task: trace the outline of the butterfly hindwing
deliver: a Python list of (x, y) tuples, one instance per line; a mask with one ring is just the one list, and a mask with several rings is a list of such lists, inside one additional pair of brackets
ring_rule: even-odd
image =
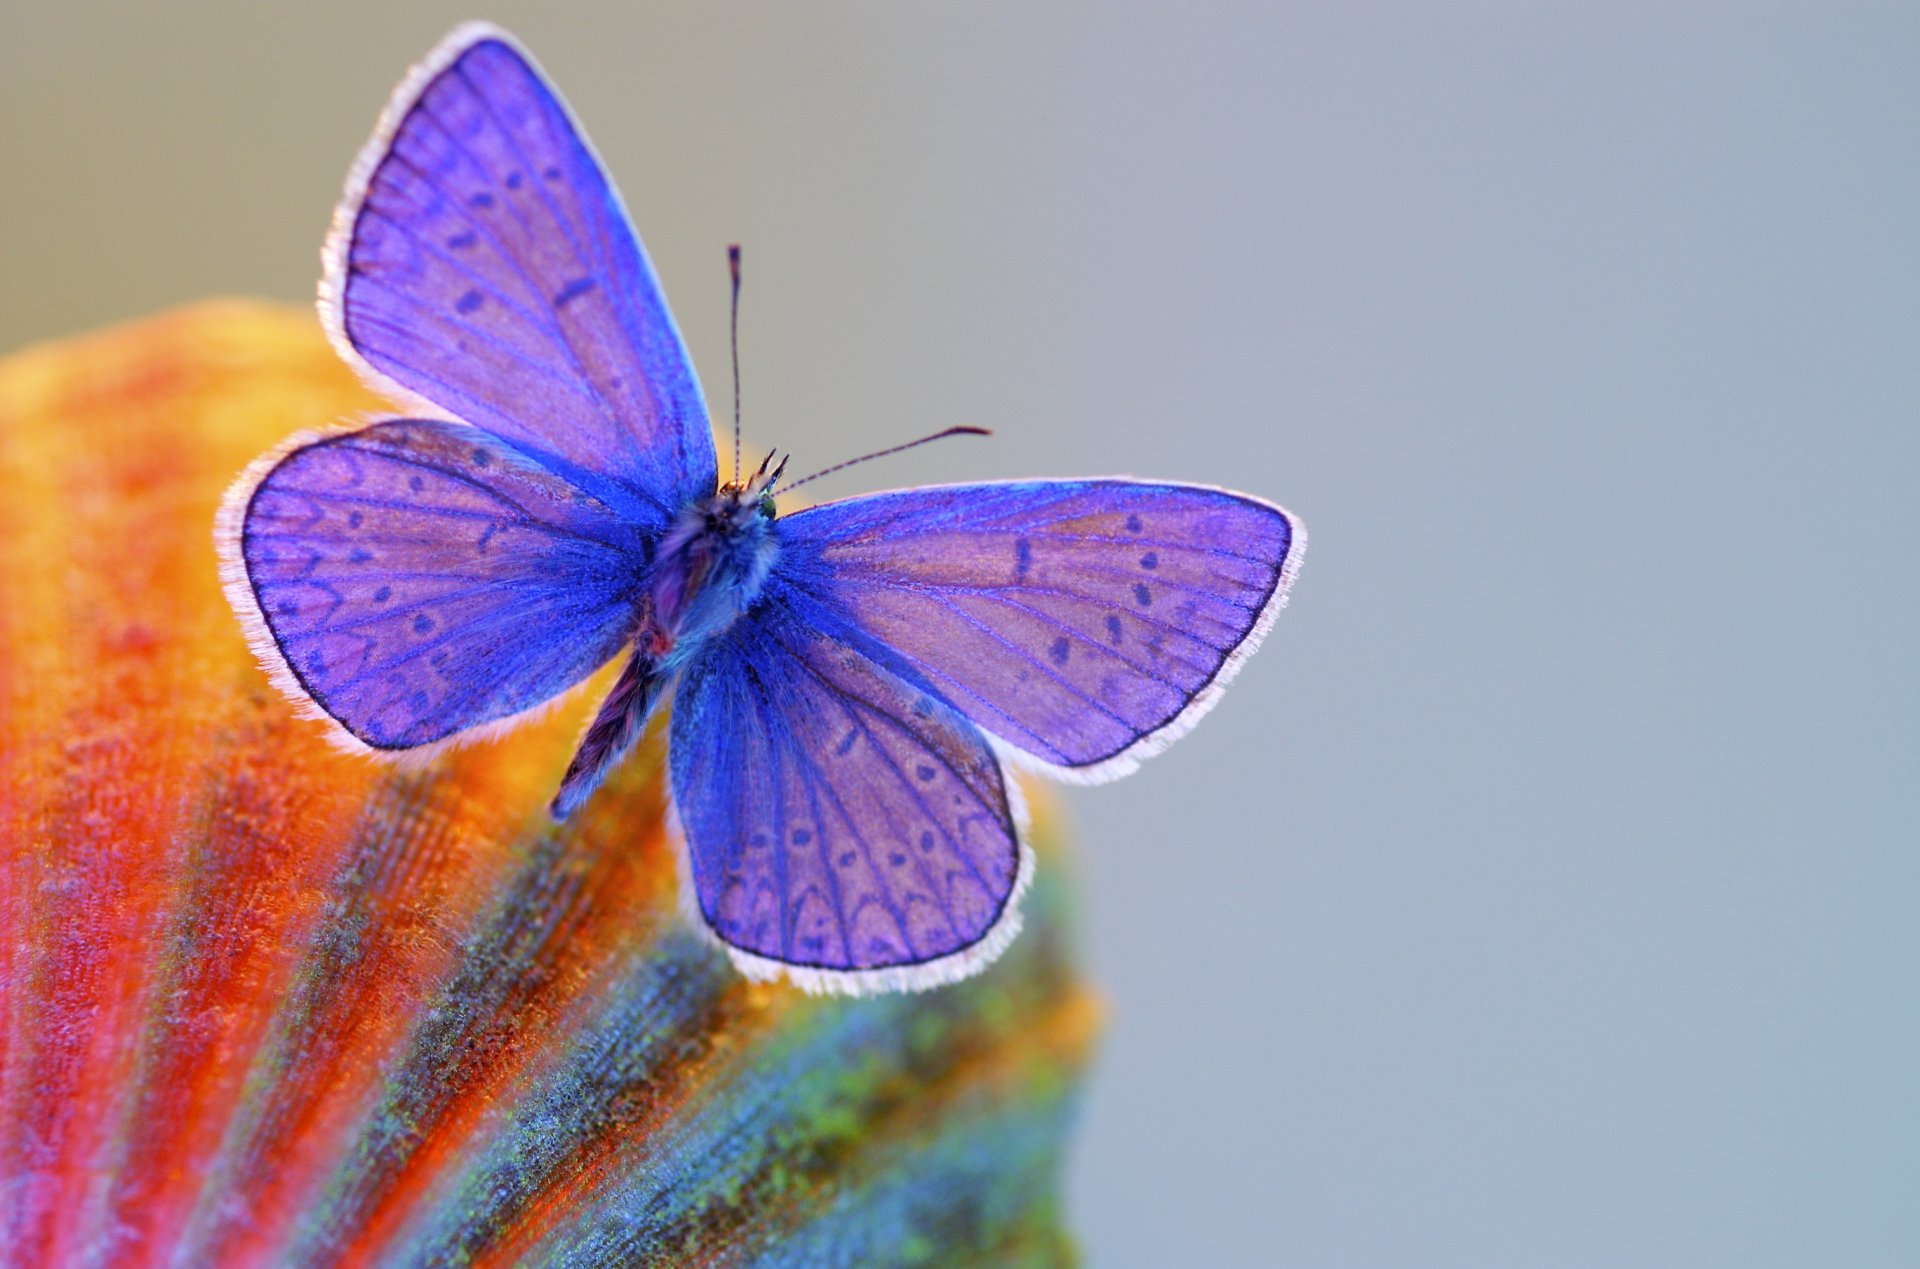
[(672, 780), (701, 918), (749, 973), (788, 972), (804, 986), (854, 992), (929, 985), (964, 975), (994, 956), (1016, 929), (1014, 901), (1027, 867), (1016, 827), (1012, 790), (986, 738), (937, 696), (869, 654), (833, 611), (799, 593), (776, 585), (763, 604), (689, 666), (676, 693), (670, 744)]
[(706, 408), (686, 350), (618, 196), (558, 97), (526, 56), (500, 32), (476, 23), (457, 30), (403, 83), (354, 170), (327, 249), (322, 314), (342, 353), (389, 385), (494, 433), (638, 520), (660, 526), (690, 498), (712, 493), (716, 468)]
[(229, 596), (248, 623), (254, 647), (282, 687), (307, 698), (360, 744), (380, 751), (412, 748), (527, 711), (572, 686), (610, 658), (632, 633), (632, 591), (645, 559), (641, 540), (608, 508), (477, 429), (431, 420), (389, 420), (361, 430), (308, 440), (264, 461), (230, 493), (220, 533)]
[(876, 494), (807, 509), (784, 518), (782, 567), (797, 583), (843, 607), (861, 631), (892, 648), (978, 726), (1065, 778), (1100, 779), (1118, 775), (1190, 725), (1213, 701), (1277, 613), (1299, 561), (1305, 533), (1287, 512), (1254, 498), (1208, 487), (1108, 479), (933, 487)]

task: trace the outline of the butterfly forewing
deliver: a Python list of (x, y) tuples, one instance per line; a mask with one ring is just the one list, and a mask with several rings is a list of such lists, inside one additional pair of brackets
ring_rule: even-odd
[(451, 40), (402, 87), (360, 165), (339, 215), (324, 290), (335, 302), (329, 320), (346, 351), (406, 390), (509, 441), (638, 519), (659, 525), (690, 498), (712, 492), (716, 464), (705, 406), (679, 334), (618, 198), (560, 101), (523, 54), (495, 33), (479, 28)]
[(1258, 500), (1206, 487), (1095, 479), (952, 486), (890, 492), (811, 508), (785, 518), (783, 566), (795, 582), (843, 607), (859, 629), (894, 650), (976, 724), (1045, 764), (1094, 776), (1115, 774), (1210, 703), (1236, 664), (1236, 654), (1261, 634), (1278, 609), (1297, 562), (1302, 535), (1288, 513)]
[(841, 619), (798, 594), (779, 591), (689, 668), (676, 697), (670, 746), (673, 783), (702, 917), (727, 945), (751, 958), (797, 966), (838, 989), (918, 985), (954, 976), (1009, 935), (1022, 858), (1004, 774), (984, 737), (933, 693), (889, 670), (834, 631)]
[(525, 711), (573, 685), (614, 654), (632, 630), (632, 591), (643, 559), (638, 538), (611, 510), (476, 429), (428, 420), (395, 420), (300, 445), (272, 463), (254, 486), (238, 491), (240, 570), (229, 575), (239, 604), (257, 614), (256, 647), (271, 663), (281, 663), (315, 704), (361, 743), (381, 750), (418, 746)]

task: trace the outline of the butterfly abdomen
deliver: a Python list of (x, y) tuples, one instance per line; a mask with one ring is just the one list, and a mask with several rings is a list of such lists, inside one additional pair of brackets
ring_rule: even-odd
[(604, 779), (607, 773), (624, 757), (644, 732), (645, 724), (667, 679), (644, 644), (637, 647), (585, 733), (549, 807), (553, 818), (566, 819)]

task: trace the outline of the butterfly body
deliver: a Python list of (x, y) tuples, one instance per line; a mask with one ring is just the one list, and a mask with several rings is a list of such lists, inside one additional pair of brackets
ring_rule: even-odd
[(1293, 515), (1259, 498), (1209, 486), (1111, 478), (936, 486), (866, 495), (775, 516), (778, 470), (722, 484), (700, 385), (624, 208), (566, 107), (525, 53), (500, 30), (476, 23), (456, 30), (403, 82), (352, 172), (324, 254), (321, 318), (340, 353), (379, 388), (428, 414), (292, 441), (247, 469), (230, 492), (215, 528), (228, 595), (267, 673), (348, 749), (411, 757), (514, 725), (622, 655), (626, 659), (563, 777), (551, 811), (563, 819), (583, 803), (669, 697), (668, 779), (681, 837), (689, 913), (747, 973), (844, 993), (928, 987), (979, 971), (1013, 938), (1031, 865), (1009, 762), (1073, 781), (1115, 779), (1184, 733), (1212, 706), (1284, 606), (1306, 537)]
[(630, 659), (583, 738), (550, 808), (557, 819), (567, 817), (587, 798), (643, 732), (646, 720), (675, 676), (715, 638), (727, 633), (757, 601), (780, 555), (774, 503), (764, 471), (749, 482), (723, 484), (712, 497), (687, 504), (675, 518), (659, 544), (638, 595), (635, 632)]

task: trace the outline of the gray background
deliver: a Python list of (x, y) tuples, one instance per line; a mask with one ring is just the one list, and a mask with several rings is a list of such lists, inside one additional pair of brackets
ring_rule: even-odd
[[(726, 398), (724, 243), (746, 243), (745, 388), (751, 435), (820, 465), (957, 421), (998, 429), (836, 479), (823, 495), (933, 479), (1124, 472), (1231, 484), (1289, 504), (1315, 540), (1293, 607), (1218, 712), (1130, 781), (1069, 796), (1082, 836), (1084, 942), (1113, 1010), (1069, 1190), (1091, 1265), (1859, 1265), (1920, 1263), (1920, 957), (1916, 943), (1916, 523), (1920, 14), (1911, 4), (755, 5), (492, 5), (564, 85), (628, 196), (716, 402)], [(0, 348), (222, 292), (309, 297), (317, 247), (346, 166), (395, 81), (466, 9), (332, 3), (6, 6), (0, 39)]]

